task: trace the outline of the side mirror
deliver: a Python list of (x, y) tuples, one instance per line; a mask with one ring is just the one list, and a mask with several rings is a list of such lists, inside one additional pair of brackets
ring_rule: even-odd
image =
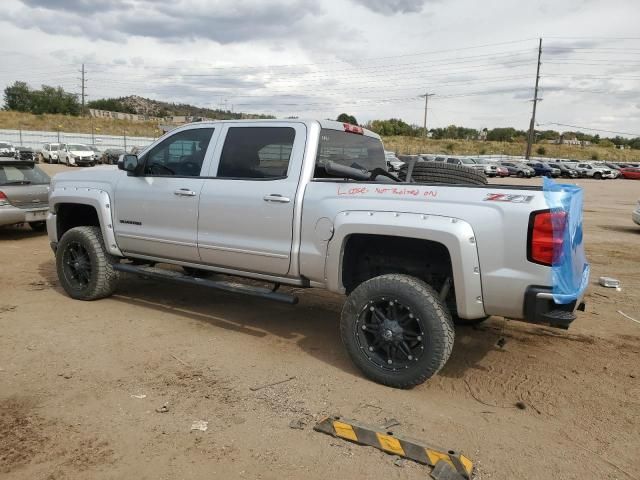
[(137, 156), (133, 154), (124, 154), (120, 156), (117, 165), (118, 169), (126, 171), (131, 175), (137, 171), (139, 164), (139, 160)]

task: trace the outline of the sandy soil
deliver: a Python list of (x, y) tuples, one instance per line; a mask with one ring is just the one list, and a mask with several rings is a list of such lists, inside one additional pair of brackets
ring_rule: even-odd
[[(640, 466), (640, 325), (618, 314), (618, 310), (640, 320), (640, 228), (631, 223), (630, 212), (640, 196), (640, 182), (581, 180), (586, 192), (585, 216), (587, 251), (593, 268), (592, 281), (605, 274), (622, 280), (621, 292), (592, 285), (587, 296), (587, 309), (567, 332), (494, 318), (476, 328), (458, 328), (453, 356), (438, 377), (411, 391), (393, 390), (368, 381), (351, 364), (339, 341), (338, 324), (342, 298), (314, 290), (300, 292), (301, 304), (293, 307), (205, 290), (126, 278), (114, 297), (92, 303), (70, 300), (59, 287), (46, 235), (15, 227), (0, 229), (0, 478), (30, 479), (320, 478), (427, 478), (428, 467), (401, 461), (371, 448), (354, 445), (312, 431), (312, 424), (324, 416), (335, 413), (379, 425), (395, 417), (400, 423), (394, 431), (468, 454), (478, 465), (476, 479), (637, 479)], [(249, 388), (293, 376), (293, 380), (255, 391)], [(207, 432), (189, 430), (197, 419), (209, 422)], [(289, 427), (294, 419), (304, 422), (302, 430)], [(502, 349), (496, 344), (501, 337), (507, 340)], [(515, 408), (516, 401), (525, 403), (526, 409)], [(46, 165), (49, 172), (65, 168)]]

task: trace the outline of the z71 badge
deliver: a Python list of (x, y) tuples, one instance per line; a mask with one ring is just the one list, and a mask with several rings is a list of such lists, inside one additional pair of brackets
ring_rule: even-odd
[(529, 203), (535, 196), (523, 195), (506, 194), (496, 193), (488, 193), (484, 199), (484, 201), (496, 201), (500, 202), (523, 203)]

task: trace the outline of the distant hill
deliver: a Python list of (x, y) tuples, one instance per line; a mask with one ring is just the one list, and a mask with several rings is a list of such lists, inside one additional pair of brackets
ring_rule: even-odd
[(276, 118), (272, 116), (229, 111), (199, 107), (187, 104), (170, 103), (146, 98), (134, 95), (124, 97), (100, 99), (89, 102), (87, 107), (96, 109), (158, 117), (181, 116), (203, 117), (211, 119), (229, 119), (252, 118)]

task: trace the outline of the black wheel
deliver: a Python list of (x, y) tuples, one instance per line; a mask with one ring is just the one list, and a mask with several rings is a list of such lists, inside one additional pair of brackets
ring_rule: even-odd
[(517, 177), (519, 178), (523, 178), (524, 177), (524, 173), (522, 171), (518, 171), (517, 173)]
[(593, 176), (594, 179), (598, 179), (598, 180), (602, 179), (602, 174), (599, 172), (595, 172)]
[(75, 299), (86, 300), (93, 300), (110, 296), (115, 290), (118, 279), (118, 272), (114, 270), (112, 265), (116, 262), (116, 258), (107, 253), (105, 249), (100, 228), (95, 226), (83, 226), (70, 229), (63, 236), (59, 243), (56, 253), (56, 264), (59, 281), (68, 295)]
[(38, 221), (36, 222), (30, 222), (29, 225), (31, 229), (37, 232), (41, 232), (46, 231), (46, 222), (44, 221)]
[(450, 314), (433, 289), (423, 281), (411, 276), (399, 274), (389, 274), (373, 278), (362, 283), (350, 294), (343, 308), (340, 327), (342, 340), (352, 360), (365, 375), (378, 383), (397, 388), (409, 388), (422, 383), (434, 375), (444, 366), (452, 351), (454, 339), (454, 329)]
[(183, 266), (182, 268), (185, 274), (191, 276), (201, 278), (209, 278), (214, 275), (214, 272), (202, 269), (195, 268), (186, 266)]
[[(412, 181), (419, 183), (452, 184), (463, 184), (482, 185), (487, 184), (487, 180), (486, 176), (483, 172), (464, 166), (452, 164), (446, 164), (438, 162), (417, 162), (412, 172)], [(405, 164), (401, 169), (398, 176), (403, 182), (406, 179), (408, 168)]]

